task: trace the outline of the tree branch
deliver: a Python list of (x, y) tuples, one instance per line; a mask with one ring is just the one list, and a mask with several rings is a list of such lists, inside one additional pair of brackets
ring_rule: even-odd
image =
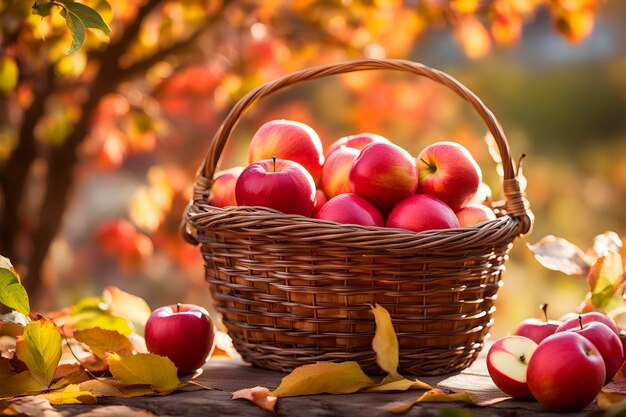
[(11, 259), (17, 268), (23, 260), (16, 256), (18, 252), (15, 247), (16, 239), (23, 223), (20, 218), (21, 203), (23, 198), (30, 168), (36, 157), (36, 150), (35, 128), (38, 121), (45, 113), (45, 103), (53, 88), (54, 67), (50, 64), (44, 72), (44, 76), (36, 81), (34, 100), (30, 107), (24, 112), (19, 131), (19, 143), (0, 173), (0, 188), (3, 194), (4, 205), (0, 219), (0, 252)]

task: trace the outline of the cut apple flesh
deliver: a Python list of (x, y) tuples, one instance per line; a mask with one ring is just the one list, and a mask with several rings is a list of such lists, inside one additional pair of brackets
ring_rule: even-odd
[(526, 342), (513, 339), (508, 339), (501, 346), (503, 350), (499, 350), (491, 353), (490, 357), (492, 366), (511, 378), (522, 383), (526, 383), (526, 374), (527, 366), (535, 349)]

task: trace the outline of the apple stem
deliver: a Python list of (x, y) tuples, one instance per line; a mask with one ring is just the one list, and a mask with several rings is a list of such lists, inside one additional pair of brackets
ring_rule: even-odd
[(434, 165), (427, 162), (422, 158), (420, 158), (420, 161), (427, 165), (434, 173), (437, 170), (435, 165), (434, 167)]
[(546, 303), (544, 303), (540, 305), (539, 308), (543, 311), (545, 322), (548, 322), (548, 317), (547, 312), (548, 304)]
[(182, 303), (178, 303), (176, 304), (177, 312), (180, 312), (181, 304)]
[(276, 156), (274, 156), (272, 157), (273, 163), (273, 172), (276, 172)]
[(578, 317), (578, 319), (581, 331), (582, 329), (583, 331), (583, 326), (582, 317), (580, 314)]

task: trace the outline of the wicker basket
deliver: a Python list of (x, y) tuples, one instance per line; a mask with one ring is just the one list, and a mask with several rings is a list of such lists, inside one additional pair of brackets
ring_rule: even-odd
[[(200, 244), (212, 296), (237, 349), (245, 360), (260, 367), (284, 371), (316, 361), (358, 361), (366, 371), (379, 372), (371, 346), (375, 325), (369, 306), (377, 302), (389, 310), (399, 339), (401, 371), (422, 375), (444, 374), (466, 368), (475, 359), (493, 322), (494, 303), (511, 242), (532, 227), (532, 215), (521, 191), (505, 136), (495, 117), (471, 91), (447, 74), (417, 63), (401, 60), (359, 60), (312, 68), (293, 73), (260, 86), (249, 93), (234, 106), (215, 135), (194, 185), (194, 195), (184, 215), (182, 233), (190, 243)], [(478, 226), (416, 233), (398, 229), (345, 225), (282, 213), (262, 207), (237, 207), (217, 208), (206, 203), (211, 191), (211, 181), (225, 144), (244, 112), (261, 98), (296, 83), (343, 73), (367, 70), (390, 70), (407, 72), (427, 77), (448, 87), (472, 105), (483, 120), (496, 141), (503, 163), (503, 187), (505, 200), (497, 205), (498, 219)]]

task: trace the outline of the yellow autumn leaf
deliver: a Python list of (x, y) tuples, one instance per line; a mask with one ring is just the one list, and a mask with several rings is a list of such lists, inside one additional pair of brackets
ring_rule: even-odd
[(97, 400), (93, 393), (86, 391), (80, 389), (79, 385), (75, 384), (71, 384), (61, 389), (45, 393), (43, 395), (52, 405), (69, 404), (96, 404)]
[(388, 372), (388, 376), (381, 381), (380, 383), (367, 388), (366, 391), (372, 392), (393, 391), (404, 391), (410, 389), (431, 389), (431, 386), (418, 380), (409, 380), (400, 375), (397, 370), (399, 362), (399, 345), (389, 312), (382, 306), (376, 304), (372, 309), (376, 323), (376, 332), (372, 342), (372, 347), (376, 354), (377, 363), (384, 371)]
[(107, 353), (106, 357), (109, 363), (109, 369), (114, 378), (128, 385), (148, 385), (158, 392), (172, 391), (178, 388), (181, 384), (177, 376), (177, 369), (171, 360), (163, 356), (146, 353), (142, 353), (134, 355), (127, 353)]
[(109, 378), (100, 378), (96, 379), (92, 379), (80, 383), (79, 386), (81, 390), (90, 392), (97, 397), (129, 397), (166, 395), (172, 392), (174, 390), (156, 391), (149, 385), (125, 385), (119, 381)]
[(470, 404), (476, 404), (476, 401), (472, 395), (467, 392), (447, 393), (439, 389), (433, 389), (426, 392), (416, 399), (399, 405), (396, 405), (388, 410), (397, 414), (406, 412), (416, 404), (426, 402), (464, 402)]
[(74, 331), (73, 335), (76, 340), (86, 345), (90, 348), (94, 355), (103, 360), (106, 352), (121, 353), (132, 353), (133, 349), (132, 343), (130, 341), (127, 337), (114, 330), (101, 329), (96, 327), (88, 329)]
[(609, 311), (623, 305), (623, 285), (624, 267), (622, 261), (621, 255), (614, 251), (608, 250), (605, 255), (600, 257), (597, 261), (591, 268), (588, 274), (588, 282), (591, 292), (591, 301), (595, 307)]
[(429, 390), (433, 387), (417, 379), (413, 380), (410, 380), (399, 375), (395, 378), (390, 375), (385, 378), (378, 384), (370, 386), (365, 389), (366, 392), (378, 392), (393, 391), (420, 390)]
[(353, 361), (343, 362), (344, 363), (322, 362), (318, 362), (314, 364), (300, 366), (283, 378), (278, 388), (272, 392), (272, 396), (283, 397), (320, 394), (324, 393), (335, 394), (344, 394), (357, 392), (363, 388), (372, 384), (373, 382), (368, 376), (364, 374), (358, 363)]
[(30, 371), (24, 371), (15, 375), (3, 375), (0, 379), (0, 399), (13, 397), (28, 394), (35, 394), (45, 390), (49, 387), (40, 384), (37, 379), (35, 379)]
[(270, 392), (268, 388), (264, 387), (257, 386), (253, 388), (242, 389), (232, 393), (232, 399), (245, 399), (251, 402), (257, 406), (267, 411), (274, 412), (275, 410), (275, 406), (277, 401), (277, 397)]
[[(137, 326), (143, 328), (151, 313), (151, 310), (146, 301), (139, 297), (121, 290), (118, 287), (110, 286), (103, 290), (103, 300), (108, 306), (108, 310), (113, 314), (120, 317), (123, 317)], [(141, 329), (138, 329), (141, 333)]]
[(376, 354), (376, 359), (377, 363), (381, 369), (387, 372), (391, 375), (398, 375), (397, 369), (399, 362), (399, 346), (396, 334), (394, 330), (389, 312), (382, 306), (376, 304), (372, 309), (376, 323), (376, 332), (372, 342), (372, 347)]
[(45, 319), (33, 321), (25, 326), (23, 335), (18, 339), (16, 349), (16, 354), (18, 358), (25, 363), (32, 375), (42, 387), (47, 388), (52, 380), (61, 356), (61, 350), (62, 338), (59, 330), (52, 321)]

